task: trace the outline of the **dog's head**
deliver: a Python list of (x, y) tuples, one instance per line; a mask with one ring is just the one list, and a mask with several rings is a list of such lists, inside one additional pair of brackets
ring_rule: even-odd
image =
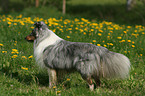
[(45, 30), (47, 27), (47, 26), (44, 22), (40, 21), (42, 22), (37, 22), (33, 24), (35, 27), (32, 31), (31, 34), (25, 37), (26, 40), (32, 42), (36, 39), (37, 39), (40, 34), (42, 34), (43, 31), (41, 30)]

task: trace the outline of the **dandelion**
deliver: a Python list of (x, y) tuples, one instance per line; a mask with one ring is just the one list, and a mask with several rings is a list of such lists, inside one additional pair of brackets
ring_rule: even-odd
[(2, 51), (2, 53), (7, 53), (7, 51)]
[(67, 77), (67, 81), (70, 81), (69, 77), (68, 79)]
[(97, 41), (95, 40), (91, 41), (95, 43)]
[(21, 68), (21, 69), (26, 70), (28, 70), (28, 68), (22, 67)]
[(12, 49), (13, 52), (18, 52), (18, 50), (16, 49)]
[(136, 42), (132, 41), (132, 45), (133, 44)]
[(113, 43), (107, 43), (107, 45), (109, 45), (113, 46)]
[(17, 23), (14, 23), (14, 25), (17, 25)]
[(128, 32), (126, 31), (122, 31), (126, 34)]
[(122, 39), (122, 37), (117, 37), (117, 39)]
[(52, 31), (55, 32), (57, 30), (55, 29)]
[(131, 42), (131, 40), (126, 40), (129, 42)]
[(53, 86), (53, 89), (57, 88), (55, 87), (57, 86)]
[(134, 32), (137, 32), (137, 30), (134, 30)]
[(18, 55), (13, 55), (12, 58), (14, 58), (18, 57)]
[(91, 31), (94, 31), (94, 29), (91, 29)]
[(12, 22), (8, 22), (9, 26), (11, 23)]
[(18, 44), (14, 43), (14, 47), (15, 46)]
[(106, 47), (108, 46), (104, 44), (104, 47)]
[(100, 36), (103, 34), (99, 33), (97, 34)]
[(127, 28), (131, 28), (131, 26), (127, 26)]
[(75, 29), (78, 30), (77, 26)]
[(57, 94), (61, 93), (61, 91), (57, 91)]
[(97, 46), (102, 46), (99, 44), (97, 44)]
[(99, 32), (103, 32), (103, 30), (99, 30)]
[(29, 58), (33, 58), (32, 54), (31, 56), (27, 57)]
[(23, 56), (20, 58), (27, 59), (27, 57), (25, 56)]
[(34, 29), (34, 27), (32, 26), (29, 28)]
[(135, 46), (136, 45), (132, 45), (133, 49)]
[(127, 53), (127, 51), (124, 51), (124, 53)]
[(65, 36), (68, 38), (70, 38), (70, 36)]
[(82, 33), (85, 35), (86, 35), (86, 32)]
[(2, 46), (4, 45), (0, 43), (0, 46)]
[(125, 42), (125, 40), (122, 40), (118, 42), (122, 43), (120, 42)]

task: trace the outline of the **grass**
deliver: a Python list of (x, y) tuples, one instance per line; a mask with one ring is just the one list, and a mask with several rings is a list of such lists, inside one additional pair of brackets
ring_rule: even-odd
[[(59, 10), (55, 8), (50, 7), (30, 8), (23, 9), (23, 12), (13, 12), (6, 15), (1, 15), (0, 18), (0, 90), (1, 96), (13, 95), (16, 96), (24, 95), (39, 96), (47, 95), (50, 96), (60, 95), (65, 96), (83, 96), (106, 95), (112, 95), (117, 96), (115, 95), (135, 96), (137, 95), (142, 96), (145, 94), (144, 89), (145, 91), (145, 82), (144, 78), (145, 72), (144, 73), (145, 67), (144, 61), (145, 55), (145, 44), (144, 46), (145, 38), (144, 40), (145, 34), (145, 25), (138, 25), (138, 20), (134, 20), (132, 25), (130, 20), (136, 17), (129, 18), (129, 23), (125, 23), (121, 20), (116, 21), (117, 15), (109, 15), (112, 16), (109, 23), (109, 19), (94, 18), (95, 15), (91, 17), (90, 13), (84, 14), (83, 12), (79, 14), (79, 11), (89, 8), (83, 5), (82, 10), (81, 8), (75, 13), (72, 11), (68, 12), (68, 14), (63, 16)], [(51, 89), (48, 86), (49, 78), (46, 71), (47, 70), (41, 71), (35, 63), (33, 56), (33, 44), (29, 43), (24, 40), (25, 36), (29, 34), (34, 27), (32, 24), (37, 21), (44, 21), (49, 27), (49, 29), (53, 30), (57, 35), (66, 40), (70, 41), (91, 43), (99, 46), (103, 46), (107, 48), (112, 51), (124, 54), (130, 59), (132, 65), (129, 78), (125, 80), (109, 80), (101, 79), (101, 87), (96, 89), (92, 93), (87, 87), (86, 82), (82, 79), (78, 73), (69, 74), (65, 77), (63, 82)], [(67, 3), (74, 7), (81, 3), (75, 4), (71, 1)], [(105, 8), (101, 13), (107, 17), (105, 13), (107, 9)], [(88, 6), (92, 6), (90, 3)], [(131, 13), (124, 15), (126, 16)], [(144, 14), (139, 13), (143, 16)], [(97, 8), (93, 6), (92, 8)], [(94, 12), (93, 10), (89, 12)], [(116, 12), (115, 10), (111, 12)], [(71, 10), (71, 7), (68, 8)], [(121, 17), (117, 18), (121, 19)]]

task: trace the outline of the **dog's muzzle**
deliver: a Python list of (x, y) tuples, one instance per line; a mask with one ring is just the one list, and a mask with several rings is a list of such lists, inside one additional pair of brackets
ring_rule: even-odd
[(26, 40), (30, 42), (33, 42), (36, 38), (33, 36), (29, 35), (25, 37), (25, 41)]

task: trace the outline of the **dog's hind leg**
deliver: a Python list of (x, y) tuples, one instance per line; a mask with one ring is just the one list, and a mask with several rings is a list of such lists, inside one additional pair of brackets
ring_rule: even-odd
[(57, 81), (57, 76), (56, 71), (57, 70), (48, 68), (49, 80), (49, 87), (51, 88), (56, 85)]
[(93, 78), (95, 81), (97, 87), (99, 87), (101, 83), (100, 80), (101, 79), (97, 76), (93, 76)]
[(90, 79), (92, 78), (87, 77), (89, 78), (83, 78), (88, 84), (91, 91), (95, 90), (94, 89), (94, 85), (92, 80)]

